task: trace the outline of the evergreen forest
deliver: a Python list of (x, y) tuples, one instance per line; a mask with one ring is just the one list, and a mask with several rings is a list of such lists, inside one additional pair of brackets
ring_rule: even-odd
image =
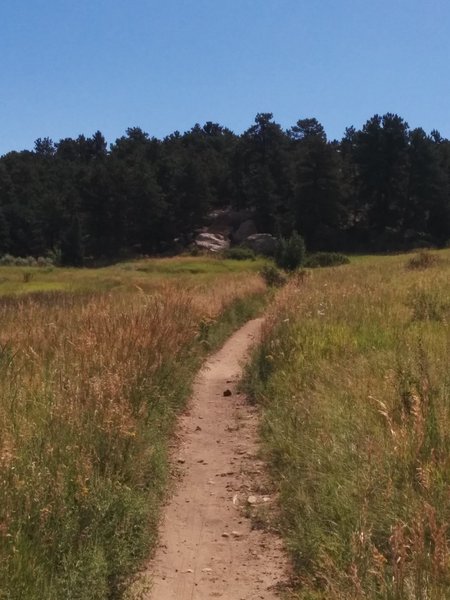
[(66, 138), (55, 142), (47, 137), (36, 139), (33, 151), (10, 152), (0, 157), (0, 255), (27, 256), (58, 256), (61, 263), (76, 266), (140, 255), (169, 254), (187, 246), (212, 210), (225, 207), (252, 212), (259, 231), (287, 237), (294, 229), (304, 237), (308, 250), (360, 252), (385, 252), (424, 246), (445, 246), (450, 238), (450, 142), (435, 130), (428, 134), (421, 128), (411, 129), (406, 121), (396, 114), (374, 115), (359, 130), (349, 126), (341, 140), (329, 140), (322, 125), (314, 118), (302, 119), (286, 131), (275, 121), (271, 113), (258, 113), (251, 127), (239, 135), (216, 123), (197, 124), (184, 134), (176, 132), (162, 139), (151, 136), (138, 127), (129, 128), (124, 135), (109, 145), (100, 131), (89, 137)]

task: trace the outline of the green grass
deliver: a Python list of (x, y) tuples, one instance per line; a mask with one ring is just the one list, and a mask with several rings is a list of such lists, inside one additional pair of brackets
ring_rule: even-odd
[(311, 276), (282, 290), (270, 314), (263, 341), (247, 374), (247, 386), (263, 407), (263, 436), (265, 449), (280, 496), (281, 512), (280, 526), (293, 559), (298, 585), (295, 597), (304, 600), (382, 599), (387, 600), (443, 600), (450, 597), (450, 502), (450, 330), (450, 251), (437, 252), (438, 261), (423, 269), (410, 269), (411, 255), (358, 258), (348, 265), (313, 272)]
[(204, 257), (195, 258), (193, 257), (178, 257), (174, 259), (154, 259), (143, 262), (139, 261), (132, 263), (124, 264), (124, 268), (131, 268), (148, 273), (169, 275), (194, 274), (237, 273), (244, 271), (258, 272), (268, 260), (261, 258), (236, 261), (232, 259), (219, 259)]
[(206, 282), (217, 275), (238, 274), (245, 272), (257, 273), (265, 263), (264, 259), (240, 261), (219, 259), (212, 257), (177, 257), (164, 259), (144, 259), (122, 263), (108, 267), (97, 269), (82, 269), (46, 267), (0, 267), (0, 295), (7, 295), (57, 291), (78, 292), (106, 291), (115, 289), (132, 291), (136, 286), (151, 289), (159, 286), (162, 280), (176, 280), (183, 284), (191, 285), (194, 274), (196, 285), (199, 280)]

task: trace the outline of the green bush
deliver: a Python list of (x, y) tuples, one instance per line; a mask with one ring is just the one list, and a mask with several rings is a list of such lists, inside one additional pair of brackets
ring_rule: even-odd
[(256, 254), (252, 249), (240, 246), (237, 246), (227, 249), (224, 254), (224, 258), (228, 259), (239, 260), (256, 260)]
[(265, 265), (260, 272), (261, 276), (269, 287), (281, 287), (287, 283), (287, 276), (281, 271), (272, 265)]
[(350, 262), (349, 258), (343, 254), (339, 253), (329, 252), (318, 252), (308, 256), (304, 264), (305, 267), (310, 268), (328, 267), (349, 264)]
[(290, 238), (280, 238), (278, 241), (275, 257), (276, 265), (286, 271), (294, 271), (304, 264), (306, 253), (305, 244), (303, 238), (298, 233), (294, 231)]

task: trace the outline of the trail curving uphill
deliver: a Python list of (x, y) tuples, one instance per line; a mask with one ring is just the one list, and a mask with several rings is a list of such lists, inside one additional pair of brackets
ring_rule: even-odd
[(241, 374), (241, 366), (252, 344), (258, 341), (263, 319), (255, 319), (247, 323), (228, 340), (221, 350), (208, 360), (198, 375), (190, 405), (180, 424), (180, 442), (175, 461), (179, 467), (181, 479), (177, 484), (172, 498), (166, 508), (160, 534), (160, 545), (149, 568), (152, 584), (147, 600), (273, 600), (277, 597), (276, 588), (286, 576), (286, 561), (280, 540), (272, 534), (252, 527), (251, 520), (246, 514), (258, 504), (269, 506), (272, 498), (264, 495), (263, 466), (257, 458), (257, 413), (237, 391), (236, 386)]

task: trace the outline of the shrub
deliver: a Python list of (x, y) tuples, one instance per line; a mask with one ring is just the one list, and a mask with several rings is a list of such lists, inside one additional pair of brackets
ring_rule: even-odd
[(310, 268), (328, 267), (349, 264), (350, 261), (348, 257), (343, 254), (339, 253), (327, 252), (318, 252), (307, 256), (304, 266)]
[(14, 261), (14, 266), (18, 266), (20, 267), (25, 266), (29, 266), (29, 264), (27, 258), (21, 257), (16, 257)]
[(261, 276), (269, 287), (281, 287), (287, 283), (287, 278), (285, 274), (274, 266), (272, 265), (265, 265), (260, 272)]
[(412, 269), (426, 269), (435, 266), (439, 260), (437, 256), (426, 250), (423, 250), (416, 255), (407, 262), (407, 268)]
[(47, 252), (45, 257), (47, 261), (49, 266), (60, 266), (61, 264), (61, 252), (60, 248), (55, 248)]
[(14, 260), (15, 260), (13, 256), (9, 254), (4, 254), (0, 259), (0, 265), (3, 266), (10, 266), (14, 264)]
[(27, 256), (25, 260), (26, 260), (27, 264), (27, 266), (31, 267), (35, 267), (37, 266), (37, 262), (35, 258), (31, 256)]
[(275, 256), (276, 265), (281, 268), (287, 271), (294, 271), (304, 264), (306, 252), (304, 240), (298, 233), (294, 231), (290, 238), (279, 238)]
[(51, 258), (39, 256), (36, 260), (37, 266), (43, 268), (48, 267), (52, 267), (53, 265)]
[(54, 261), (51, 255), (44, 257), (40, 256), (37, 259), (31, 256), (23, 257), (15, 257), (9, 254), (4, 254), (0, 259), (0, 266), (35, 267), (50, 267), (55, 265)]
[(226, 259), (241, 260), (256, 260), (256, 254), (252, 249), (240, 246), (236, 246), (229, 249), (225, 251), (224, 256)]

